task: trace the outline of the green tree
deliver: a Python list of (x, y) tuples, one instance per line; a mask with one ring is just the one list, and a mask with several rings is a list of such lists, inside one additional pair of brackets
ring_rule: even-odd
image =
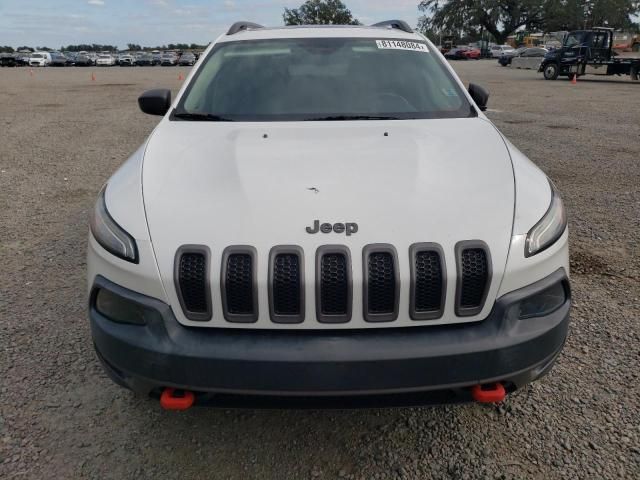
[(421, 0), (418, 8), (426, 14), (420, 19), (420, 27), (423, 32), (443, 31), (454, 33), (458, 36), (472, 35), (481, 28), (492, 35), (497, 43), (504, 43), (509, 35), (521, 28), (546, 31), (571, 30), (596, 26), (607, 26), (619, 29), (638, 29), (633, 20), (640, 10), (640, 0)]
[(458, 33), (462, 36), (482, 28), (492, 35), (498, 43), (504, 43), (509, 35), (521, 27), (532, 29), (538, 28), (542, 25), (545, 15), (545, 2), (540, 0), (422, 0), (419, 4), (419, 9), (426, 14), (420, 21), (420, 29), (425, 30), (444, 30)]
[(308, 0), (297, 9), (291, 9), (285, 8), (283, 18), (285, 25), (357, 25), (361, 23), (353, 17), (351, 12), (341, 0)]
[(632, 20), (638, 13), (640, 9), (640, 1), (636, 0), (547, 0), (544, 27), (545, 31), (572, 30), (597, 26), (606, 26), (626, 30), (637, 30), (637, 25)]

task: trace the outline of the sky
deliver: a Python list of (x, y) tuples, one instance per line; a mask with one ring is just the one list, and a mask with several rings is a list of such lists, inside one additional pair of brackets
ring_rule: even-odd
[[(129, 43), (153, 46), (174, 43), (190, 43), (207, 44), (227, 29), (229, 25), (239, 20), (248, 20), (268, 26), (283, 25), (282, 15), (284, 7), (298, 8), (304, 0), (66, 0), (0, 0), (0, 45), (19, 46), (46, 46), (53, 48), (71, 44), (92, 43), (115, 45), (123, 48)], [(415, 27), (419, 14), (417, 7), (419, 0), (343, 0), (355, 17), (365, 24), (391, 19), (402, 19)]]

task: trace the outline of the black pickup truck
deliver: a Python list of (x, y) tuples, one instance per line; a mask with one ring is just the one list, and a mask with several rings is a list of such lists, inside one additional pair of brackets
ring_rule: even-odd
[(565, 76), (571, 79), (575, 76), (581, 76), (586, 74), (605, 75), (629, 75), (634, 82), (640, 80), (640, 53), (632, 58), (625, 54), (621, 55), (613, 50), (613, 28), (598, 27), (590, 30), (581, 30), (570, 32), (565, 38), (563, 46), (546, 54), (538, 71), (543, 73), (545, 80), (555, 80), (560, 76)]

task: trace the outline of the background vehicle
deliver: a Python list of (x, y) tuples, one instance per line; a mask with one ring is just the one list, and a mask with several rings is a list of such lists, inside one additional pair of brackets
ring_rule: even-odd
[(30, 53), (26, 53), (20, 52), (19, 53), (15, 55), (16, 65), (19, 66), (28, 66), (29, 64)]
[(189, 52), (187, 52), (182, 54), (178, 62), (180, 66), (192, 66), (196, 63), (196, 58), (194, 54)]
[(66, 56), (59, 52), (51, 52), (51, 66), (63, 67), (68, 66), (69, 62)]
[(442, 38), (442, 45), (440, 46), (440, 50), (443, 55), (450, 51), (453, 48), (455, 48), (454, 39), (455, 37), (452, 35), (447, 35)]
[(7, 53), (0, 53), (0, 67), (13, 67), (17, 66), (16, 56), (15, 54)]
[(155, 65), (155, 61), (152, 54), (148, 53), (144, 53), (137, 57), (136, 60), (136, 65), (141, 66), (151, 66)]
[(462, 46), (460, 47), (455, 47), (451, 49), (444, 54), (445, 58), (452, 60), (465, 60), (469, 59), (466, 53), (470, 50), (469, 47)]
[(546, 54), (539, 68), (539, 72), (543, 72), (544, 78), (548, 80), (554, 80), (561, 76), (574, 77), (588, 74), (603, 75), (629, 75), (634, 82), (640, 80), (640, 54), (628, 53), (623, 56), (618, 56), (613, 50), (613, 28), (598, 27), (590, 30), (582, 30), (570, 32), (566, 37), (562, 47)]
[(52, 60), (51, 54), (48, 52), (35, 52), (30, 55), (29, 61), (29, 65), (32, 66), (42, 67), (49, 66)]
[(67, 66), (71, 66), (75, 65), (75, 58), (77, 57), (78, 53), (65, 51), (61, 53), (66, 57), (67, 61)]
[(506, 66), (510, 65), (513, 58), (526, 50), (527, 47), (521, 47), (503, 54), (499, 57), (498, 58), (498, 63), (501, 65), (506, 67)]
[(472, 59), (477, 60), (480, 58), (482, 53), (480, 49), (472, 47), (469, 47), (465, 49), (463, 53), (466, 58), (468, 59)]
[(548, 52), (547, 48), (539, 47), (533, 47), (531, 48), (527, 48), (511, 58), (511, 62), (510, 63), (513, 68), (526, 69), (533, 69), (538, 70), (543, 59)]
[(77, 66), (90, 66), (94, 65), (94, 61), (90, 58), (86, 52), (81, 52), (76, 55), (76, 56), (74, 60), (74, 65)]
[(134, 66), (136, 65), (136, 61), (133, 55), (129, 54), (119, 55), (119, 64), (121, 67), (124, 66)]
[(100, 54), (97, 59), (96, 61), (96, 65), (99, 66), (113, 66), (117, 63), (115, 59), (112, 55), (108, 54)]
[(161, 65), (164, 66), (176, 66), (178, 63), (178, 55), (174, 52), (165, 52), (162, 54), (161, 61)]
[(508, 45), (495, 45), (491, 47), (491, 53), (492, 57), (497, 58), (498, 58), (504, 54), (511, 52), (515, 49), (514, 48)]

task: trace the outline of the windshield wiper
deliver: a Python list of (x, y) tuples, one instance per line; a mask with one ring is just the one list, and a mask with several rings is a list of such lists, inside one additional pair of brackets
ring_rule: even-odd
[(335, 116), (331, 116), (311, 118), (305, 119), (305, 121), (335, 121), (358, 120), (400, 120), (400, 117), (388, 116), (383, 116), (361, 115), (339, 115)]
[(179, 112), (174, 112), (171, 118), (181, 119), (179, 120), (198, 121), (225, 122), (231, 122), (235, 120), (221, 116), (213, 114), (206, 113), (202, 113), (186, 112), (185, 111)]

